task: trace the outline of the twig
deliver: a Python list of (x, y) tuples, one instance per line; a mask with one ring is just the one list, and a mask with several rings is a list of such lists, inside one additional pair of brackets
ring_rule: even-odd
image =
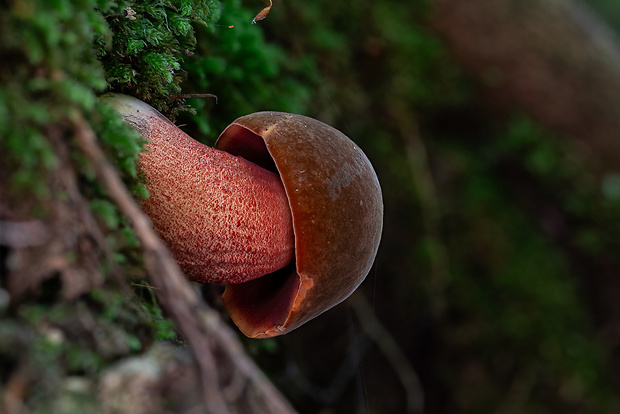
[(294, 382), (297, 387), (320, 404), (326, 406), (331, 405), (340, 398), (349, 386), (352, 379), (359, 367), (360, 360), (365, 352), (373, 342), (368, 335), (360, 338), (355, 331), (352, 322), (349, 328), (349, 347), (339, 367), (334, 373), (330, 383), (327, 387), (317, 384), (309, 378), (305, 376), (300, 367), (293, 361), (288, 361), (283, 380)]
[(212, 94), (177, 94), (173, 95), (169, 95), (168, 97), (169, 99), (178, 100), (184, 99), (201, 98), (213, 98), (215, 99), (215, 103), (218, 104), (218, 98), (216, 95)]
[(400, 380), (405, 390), (407, 398), (407, 413), (414, 414), (424, 413), (424, 396), (419, 377), (400, 348), (391, 334), (377, 318), (363, 293), (358, 290), (351, 295), (347, 301), (352, 306), (356, 313), (363, 330), (377, 345), (389, 362)]
[(200, 322), (193, 316), (192, 308), (199, 307), (198, 299), (183, 278), (182, 273), (163, 244), (153, 231), (149, 220), (141, 211), (113, 167), (107, 160), (103, 152), (96, 142), (95, 134), (84, 119), (80, 118), (75, 121), (76, 137), (79, 146), (92, 163), (100, 180), (120, 209), (131, 221), (134, 229), (144, 249), (146, 264), (152, 284), (161, 287), (155, 293), (188, 341), (198, 364), (200, 377), (203, 383), (204, 404), (208, 411), (215, 414), (223, 414), (229, 412), (219, 392), (217, 372), (205, 330), (200, 326)]

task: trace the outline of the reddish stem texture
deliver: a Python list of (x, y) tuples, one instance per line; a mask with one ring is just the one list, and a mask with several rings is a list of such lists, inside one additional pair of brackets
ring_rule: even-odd
[(289, 204), (279, 176), (244, 159), (209, 147), (194, 140), (160, 115), (149, 114), (146, 124), (142, 118), (138, 129), (149, 141), (146, 152), (141, 155), (140, 166), (145, 176), (150, 197), (143, 201), (143, 208), (189, 278), (197, 282), (242, 283), (278, 270), (294, 260), (294, 236)]

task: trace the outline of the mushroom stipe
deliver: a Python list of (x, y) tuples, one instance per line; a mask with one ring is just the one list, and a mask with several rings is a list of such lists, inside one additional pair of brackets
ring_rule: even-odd
[(229, 125), (219, 137), (214, 149), (195, 141), (146, 103), (124, 95), (108, 94), (101, 99), (116, 108), (125, 122), (134, 127), (149, 143), (139, 162), (150, 196), (141, 201), (142, 207), (190, 280), (205, 283), (227, 283), (223, 301), (233, 321), (245, 335), (256, 338), (276, 336), (287, 333), (346, 299), (365, 278), (374, 262), (382, 231), (383, 205), (378, 179), (367, 157), (352, 141), (339, 131), (319, 121), (304, 116), (277, 112), (259, 112), (239, 118)]

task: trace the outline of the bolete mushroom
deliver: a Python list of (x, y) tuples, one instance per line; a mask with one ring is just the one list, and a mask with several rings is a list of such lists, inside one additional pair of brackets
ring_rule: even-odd
[(116, 108), (127, 123), (135, 128), (149, 143), (139, 162), (150, 196), (142, 201), (142, 207), (190, 280), (201, 282), (228, 283), (222, 297), (231, 318), (244, 334), (250, 337), (271, 337), (289, 332), (344, 300), (356, 289), (368, 273), (376, 255), (382, 230), (383, 206), (379, 182), (370, 162), (358, 146), (338, 130), (312, 118), (280, 112), (260, 112), (238, 118), (222, 132), (214, 149), (195, 141), (146, 103), (124, 95), (107, 95), (102, 99)]

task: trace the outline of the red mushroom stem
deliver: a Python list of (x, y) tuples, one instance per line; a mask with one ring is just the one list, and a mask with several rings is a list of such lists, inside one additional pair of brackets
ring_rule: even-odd
[(143, 209), (151, 218), (155, 227), (189, 278), (197, 282), (226, 283), (242, 283), (276, 271), (294, 262), (294, 239), (291, 212), (282, 183), (278, 175), (244, 159), (199, 143), (180, 130), (153, 108), (136, 99), (117, 95), (107, 100), (121, 113), (126, 122), (134, 127), (148, 142), (145, 153), (141, 154), (139, 166), (145, 177), (150, 196), (142, 201)]

